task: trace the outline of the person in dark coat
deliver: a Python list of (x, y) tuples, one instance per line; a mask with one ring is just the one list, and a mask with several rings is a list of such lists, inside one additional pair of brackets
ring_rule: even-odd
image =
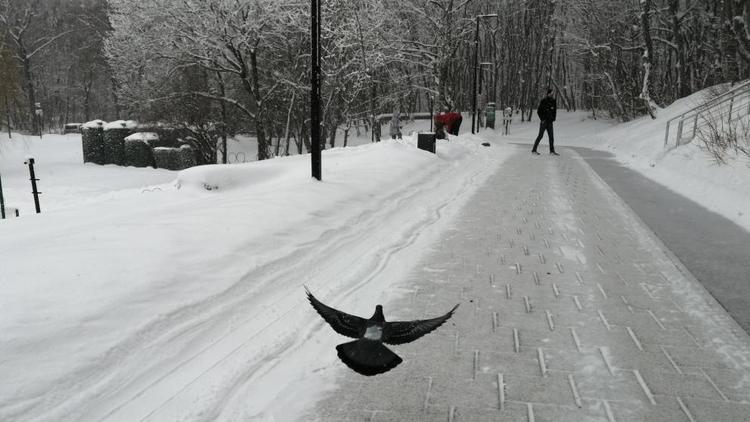
[(540, 128), (538, 136), (535, 141), (532, 150), (532, 154), (539, 155), (537, 148), (546, 130), (549, 140), (550, 155), (559, 155), (554, 148), (554, 138), (553, 123), (556, 119), (556, 101), (552, 94), (553, 94), (552, 89), (548, 89), (546, 97), (541, 100), (537, 112), (540, 119)]

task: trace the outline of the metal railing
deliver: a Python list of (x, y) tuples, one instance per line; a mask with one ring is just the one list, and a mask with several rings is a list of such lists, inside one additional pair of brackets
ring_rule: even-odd
[(732, 88), (728, 91), (669, 120), (666, 125), (664, 144), (665, 148), (669, 147), (670, 143), (671, 128), (676, 124), (674, 140), (674, 147), (686, 144), (692, 141), (702, 128), (712, 122), (726, 121), (728, 123), (750, 114), (750, 80), (746, 80)]

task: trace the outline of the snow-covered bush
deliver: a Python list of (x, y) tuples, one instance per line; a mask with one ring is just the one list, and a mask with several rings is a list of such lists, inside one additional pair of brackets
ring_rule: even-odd
[(110, 164), (123, 165), (125, 161), (124, 141), (126, 137), (133, 133), (136, 123), (132, 121), (121, 121), (110, 122), (104, 126), (104, 137), (105, 163)]
[(138, 139), (125, 139), (124, 144), (124, 166), (143, 167), (155, 167), (154, 155), (151, 147), (146, 140)]
[(96, 120), (87, 123), (81, 126), (82, 141), (83, 159), (84, 163), (89, 162), (97, 164), (105, 164), (106, 160), (106, 154), (104, 146), (104, 133), (103, 129), (105, 122), (100, 120)]
[(153, 149), (153, 154), (157, 168), (172, 170), (182, 170), (197, 165), (196, 155), (193, 148), (188, 145), (183, 145), (179, 148), (157, 147)]

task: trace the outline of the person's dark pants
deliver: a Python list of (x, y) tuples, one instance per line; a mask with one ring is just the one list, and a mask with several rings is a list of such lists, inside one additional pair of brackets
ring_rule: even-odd
[(532, 151), (537, 151), (537, 148), (544, 134), (545, 129), (548, 135), (549, 143), (550, 153), (555, 152), (554, 147), (554, 142), (553, 121), (545, 121), (540, 121), (540, 127), (538, 136), (535, 141)]
[(458, 136), (459, 132), (459, 129), (462, 122), (462, 117), (459, 116), (451, 125), (451, 129), (450, 134), (455, 135), (453, 136)]

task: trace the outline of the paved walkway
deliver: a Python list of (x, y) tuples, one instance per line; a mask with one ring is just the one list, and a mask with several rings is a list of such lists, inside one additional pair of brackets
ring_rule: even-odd
[(575, 148), (586, 161), (639, 216), (649, 227), (669, 248), (687, 268), (726, 309), (744, 330), (750, 334), (750, 233), (731, 221), (709, 210), (632, 170), (619, 165), (609, 153), (585, 148)]
[(415, 343), (392, 347), (405, 362), (387, 374), (368, 379), (342, 368), (339, 389), (322, 401), (305, 420), (338, 421), (721, 421), (746, 421), (750, 416), (750, 339), (573, 149), (562, 149), (563, 157), (530, 156), (526, 147), (518, 147), (518, 154), (504, 164), (464, 209), (453, 230), (446, 233), (405, 284), (413, 293), (385, 305), (385, 318), (394, 319), (440, 315), (459, 301), (462, 305), (449, 323)]

